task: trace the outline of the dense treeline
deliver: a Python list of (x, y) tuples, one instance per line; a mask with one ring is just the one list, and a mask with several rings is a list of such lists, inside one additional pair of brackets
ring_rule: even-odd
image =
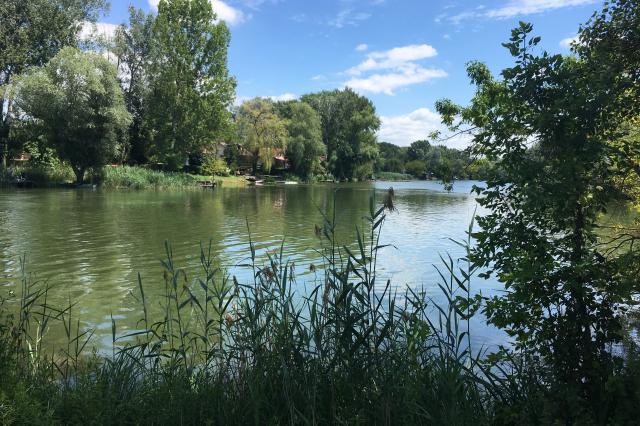
[[(289, 173), (305, 180), (321, 179), (352, 180), (370, 179), (378, 172), (407, 173), (417, 178), (435, 177), (447, 182), (457, 178), (482, 177), (482, 170), (463, 152), (418, 141), (407, 149), (377, 143), (376, 136), (380, 121), (370, 100), (348, 89), (308, 94), (295, 101), (274, 102), (266, 98), (254, 98), (234, 107), (235, 82), (226, 65), (230, 34), (224, 22), (216, 22), (210, 2), (206, 0), (164, 0), (159, 3), (157, 16), (130, 7), (129, 22), (118, 27), (112, 39), (95, 33), (91, 38), (79, 39), (79, 31), (86, 21), (95, 21), (106, 5), (104, 1), (84, 0), (67, 7), (58, 0), (39, 0), (26, 5), (12, 0), (2, 12), (3, 49), (0, 54), (0, 71), (3, 99), (1, 139), (3, 166), (11, 155), (28, 151), (35, 165), (69, 165), (80, 184), (89, 170), (98, 170), (105, 164), (147, 165), (167, 171), (186, 171), (207, 174), (226, 174), (237, 171), (270, 173), (275, 166), (278, 173)], [(46, 15), (53, 7), (58, 11), (50, 21)], [(44, 50), (38, 43), (44, 38), (48, 47)]]
[[(26, 63), (32, 53), (29, 46), (12, 57), (5, 51), (1, 72), (4, 79), (3, 103), (12, 106), (4, 111), (3, 144), (17, 151), (26, 149), (34, 155), (36, 161), (51, 161), (52, 156), (72, 166), (79, 184), (83, 181), (86, 170), (110, 163), (155, 163), (169, 170), (181, 169), (191, 154), (202, 151), (223, 135), (230, 125), (230, 109), (235, 96), (235, 81), (228, 73), (226, 56), (231, 34), (223, 21), (217, 21), (209, 0), (161, 0), (156, 17), (130, 7), (130, 25), (121, 25), (111, 40), (95, 34), (91, 39), (79, 39), (79, 29), (88, 19), (95, 20), (106, 3), (93, 0), (73, 1), (73, 8), (58, 0), (42, 1), (57, 9), (54, 19), (61, 19), (57, 24), (65, 27), (64, 37), (46, 30), (52, 47), (38, 63)], [(3, 19), (3, 26), (14, 33), (50, 18), (42, 14), (48, 10), (16, 5)], [(27, 33), (24, 38), (31, 43), (37, 43), (40, 35)], [(26, 62), (19, 69), (11, 62)], [(5, 147), (4, 162), (8, 156)]]
[(415, 178), (422, 179), (427, 178), (440, 180), (446, 183), (450, 183), (457, 179), (470, 179), (485, 180), (493, 164), (484, 158), (473, 158), (468, 151), (451, 148), (441, 145), (433, 145), (426, 140), (412, 142), (409, 147), (401, 147), (390, 143), (382, 142), (378, 145), (380, 153), (375, 163), (376, 172), (398, 173), (407, 174)]

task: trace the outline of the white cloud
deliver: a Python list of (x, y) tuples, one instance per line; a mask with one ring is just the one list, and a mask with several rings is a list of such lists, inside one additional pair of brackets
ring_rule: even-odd
[(112, 39), (115, 35), (116, 30), (118, 27), (118, 25), (109, 23), (101, 22), (94, 23), (85, 21), (78, 35), (81, 40), (88, 40), (96, 36), (100, 36), (105, 37), (108, 39)]
[(282, 101), (290, 101), (298, 99), (298, 96), (292, 93), (282, 93), (284, 94), (273, 96), (267, 96), (267, 97), (275, 102)]
[(395, 48), (385, 51), (377, 51), (369, 53), (363, 62), (347, 70), (346, 74), (352, 77), (343, 84), (359, 91), (374, 93), (383, 93), (392, 96), (397, 89), (407, 86), (426, 82), (433, 79), (446, 77), (447, 73), (441, 69), (424, 67), (416, 62), (438, 55), (436, 49), (428, 44), (416, 44)]
[(320, 75), (316, 75), (311, 78), (314, 81), (321, 81), (326, 79), (326, 76), (319, 74)]
[(391, 69), (400, 67), (408, 63), (436, 56), (437, 52), (435, 48), (427, 44), (421, 44), (394, 48), (383, 52), (372, 52), (367, 55), (367, 59), (358, 65), (346, 71), (351, 75), (359, 75), (364, 72), (382, 69)]
[(574, 37), (570, 37), (562, 39), (559, 43), (559, 44), (562, 48), (569, 49), (571, 48), (572, 44), (576, 43), (578, 40), (578, 36), (572, 36)]
[(345, 83), (345, 86), (361, 91), (373, 93), (383, 93), (392, 96), (397, 89), (407, 86), (426, 82), (433, 79), (446, 77), (447, 73), (443, 70), (434, 68), (424, 68), (415, 64), (412, 66), (406, 66), (396, 72), (384, 74), (377, 74), (371, 75), (365, 78), (352, 78)]
[(331, 19), (327, 24), (336, 28), (342, 28), (346, 26), (355, 26), (361, 21), (369, 19), (371, 16), (371, 14), (364, 12), (356, 12), (352, 9), (342, 9), (335, 18)]
[[(447, 129), (441, 122), (440, 115), (426, 108), (420, 108), (405, 115), (393, 116), (381, 116), (381, 127), (378, 133), (378, 140), (395, 144), (401, 146), (407, 146), (417, 140), (426, 139), (433, 131), (441, 131), (443, 135), (447, 135)], [(446, 141), (445, 145), (449, 147), (461, 149), (469, 145), (471, 138), (467, 135), (460, 135)]]
[(368, 45), (364, 43), (363, 43), (356, 46), (355, 50), (359, 52), (363, 52), (367, 50), (368, 50)]
[[(511, 18), (518, 16), (537, 14), (562, 8), (580, 6), (595, 3), (598, 0), (510, 0), (502, 6), (486, 10), (481, 6), (471, 10), (464, 11), (448, 17), (447, 20), (457, 25), (464, 20), (482, 18), (504, 19)], [(435, 22), (440, 22), (440, 19), (445, 16), (440, 15)]]
[[(280, 95), (268, 96), (256, 96), (262, 98), (269, 99), (275, 102), (282, 101), (288, 101), (295, 100), (299, 98), (299, 96), (292, 93), (287, 92)], [(245, 102), (256, 98), (257, 97), (241, 96), (237, 96), (234, 103), (234, 106), (241, 106)]]
[[(218, 19), (226, 22), (227, 24), (232, 25), (240, 24), (246, 20), (244, 13), (240, 10), (235, 8), (220, 0), (210, 0), (212, 7), (214, 11), (217, 15)], [(160, 0), (148, 0), (149, 6), (156, 10), (158, 6)]]
[(496, 18), (508, 18), (521, 15), (525, 15), (536, 14), (551, 10), (594, 3), (596, 0), (512, 0), (504, 6), (486, 11), (486, 16)]

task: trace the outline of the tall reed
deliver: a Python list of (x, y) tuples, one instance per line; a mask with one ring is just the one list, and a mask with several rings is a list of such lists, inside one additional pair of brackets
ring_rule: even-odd
[[(0, 352), (0, 374), (14, 364), (22, 367), (0, 395), (0, 414), (9, 423), (19, 423), (28, 417), (64, 424), (489, 424), (501, 382), (496, 375), (482, 365), (480, 355), (471, 351), (469, 321), (478, 303), (469, 289), (473, 270), (469, 262), (464, 270), (451, 258), (445, 258), (439, 286), (448, 301), (443, 307), (432, 303), (424, 289), (399, 291), (388, 280), (381, 283), (377, 269), (378, 256), (387, 246), (380, 241), (387, 214), (395, 209), (391, 189), (379, 207), (372, 196), (364, 229), (357, 228), (354, 246), (340, 246), (336, 241), (336, 207), (323, 213), (323, 223), (316, 226), (323, 265), (312, 266), (317, 278), (314, 287), (304, 294), (297, 291), (296, 267), (284, 257), (284, 245), (263, 263), (257, 260), (255, 245), (250, 240), (246, 267), (252, 271), (252, 281), (241, 283), (214, 263), (211, 245), (200, 247), (200, 271), (193, 278), (175, 264), (170, 245), (166, 244), (166, 259), (162, 262), (164, 298), (148, 301), (142, 279), (138, 279), (138, 293), (143, 315), (136, 330), (120, 334), (113, 318), (111, 355), (87, 354), (92, 334), (72, 320), (72, 308), (54, 310), (47, 305), (47, 286), (37, 288), (24, 278), (18, 321), (5, 317), (0, 333), (2, 343), (12, 342)], [(69, 344), (52, 356), (43, 351), (42, 336), (54, 321), (63, 325)], [(155, 318), (150, 315), (149, 303), (160, 304), (162, 314)], [(20, 394), (20, 384), (29, 383), (33, 388)]]

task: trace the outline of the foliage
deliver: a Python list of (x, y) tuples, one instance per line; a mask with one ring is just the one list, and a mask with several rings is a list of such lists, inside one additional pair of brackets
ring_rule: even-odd
[(330, 172), (340, 179), (353, 179), (357, 170), (362, 175), (362, 171), (372, 169), (365, 164), (372, 164), (377, 157), (378, 153), (375, 134), (380, 125), (380, 121), (375, 112), (375, 108), (370, 100), (365, 97), (359, 95), (348, 88), (342, 90), (326, 91), (305, 95), (300, 99), (312, 106), (320, 116), (322, 131), (322, 139), (326, 147)]
[(388, 172), (376, 172), (375, 177), (377, 180), (386, 181), (407, 181), (415, 179), (412, 175), (404, 173)]
[(153, 60), (150, 71), (152, 78), (148, 109), (149, 125), (152, 131), (151, 159), (166, 163), (174, 170), (183, 165), (189, 154), (200, 150), (219, 136), (229, 122), (229, 109), (234, 99), (235, 79), (229, 76), (227, 65), (227, 52), (231, 34), (223, 21), (217, 22), (209, 0), (160, 0), (153, 30)]
[(237, 116), (237, 124), (239, 133), (243, 141), (244, 147), (248, 151), (253, 155), (253, 173), (257, 173), (258, 162), (261, 162), (264, 170), (268, 173), (271, 169), (274, 155), (278, 149), (284, 151), (286, 147), (288, 136), (284, 120), (279, 117), (271, 100), (263, 98), (254, 98), (254, 99), (244, 102), (239, 109)]
[(69, 183), (75, 181), (75, 176), (71, 167), (58, 161), (53, 161), (49, 163), (35, 163), (20, 167), (16, 167), (9, 169), (13, 179), (22, 179), (37, 187), (43, 187)]
[(153, 47), (155, 19), (153, 14), (147, 14), (143, 11), (129, 6), (129, 25), (119, 25), (116, 31), (114, 41), (111, 50), (116, 56), (119, 68), (121, 70), (120, 83), (123, 89), (126, 106), (132, 117), (132, 122), (129, 128), (128, 146), (124, 151), (122, 161), (128, 160), (134, 163), (142, 163), (146, 162), (150, 147), (148, 146), (150, 135), (147, 121), (149, 93), (151, 78), (149, 74), (150, 68), (153, 61)]
[(75, 172), (77, 183), (82, 183), (87, 169), (102, 166), (114, 158), (119, 140), (123, 138), (126, 127), (130, 121), (130, 116), (125, 107), (122, 93), (116, 78), (116, 69), (105, 58), (94, 54), (85, 53), (70, 47), (62, 50), (45, 66), (31, 71), (20, 79), (16, 87), (16, 106), (25, 113), (25, 118), (43, 135), (48, 145), (55, 149), (60, 159), (69, 163)]
[(381, 142), (377, 144), (379, 153), (375, 163), (375, 168), (376, 172), (387, 172), (402, 173), (404, 170), (404, 165), (406, 162), (406, 149), (390, 143), (385, 142)]
[(216, 156), (209, 156), (205, 157), (204, 161), (200, 168), (200, 173), (204, 175), (217, 176), (229, 176), (229, 169), (225, 160)]
[(3, 0), (0, 9), (0, 89), (2, 93), (0, 100), (0, 141), (2, 148), (3, 166), (6, 166), (12, 123), (16, 118), (13, 112), (13, 100), (7, 88), (14, 78), (34, 67), (44, 66), (63, 47), (76, 45), (78, 32), (86, 21), (95, 21), (108, 4), (107, 0), (78, 0), (74, 1), (60, 0)]
[(111, 189), (174, 189), (199, 188), (196, 184), (197, 179), (188, 174), (157, 171), (140, 167), (120, 166), (115, 167), (107, 166), (100, 171), (101, 187)]
[(405, 169), (407, 173), (417, 178), (424, 178), (426, 171), (426, 163), (421, 160), (413, 160), (405, 163)]
[(419, 140), (412, 143), (409, 147), (407, 151), (407, 156), (408, 160), (426, 160), (432, 147), (428, 141), (424, 140)]
[(490, 212), (477, 220), (481, 228), (472, 257), (478, 266), (487, 268), (486, 275), (495, 274), (508, 290), (505, 295), (488, 298), (484, 311), (490, 323), (505, 329), (514, 339), (518, 355), (540, 368), (532, 368), (551, 417), (569, 423), (606, 422), (613, 414), (615, 403), (610, 400), (607, 390), (622, 361), (609, 348), (621, 340), (625, 308), (638, 288), (637, 275), (629, 276), (625, 251), (609, 250), (607, 241), (597, 234), (599, 216), (620, 193), (614, 190), (615, 177), (628, 172), (629, 164), (622, 153), (637, 147), (623, 143), (624, 122), (638, 114), (638, 74), (608, 62), (611, 57), (599, 55), (601, 38), (594, 39), (591, 29), (601, 27), (601, 19), (618, 28), (616, 8), (637, 8), (637, 2), (620, 1), (609, 7), (581, 32), (580, 39), (586, 49), (574, 57), (531, 53), (541, 38), (531, 36), (532, 25), (521, 23), (505, 46), (515, 59), (515, 65), (502, 71), (502, 80), (495, 79), (484, 64), (471, 62), (467, 72), (478, 90), (470, 106), (462, 109), (449, 101), (438, 102), (437, 108), (446, 123), (459, 130), (469, 129), (473, 135), (472, 153), (497, 162), (501, 174), (492, 172), (485, 189), (476, 188), (480, 204)]
[(299, 101), (292, 101), (275, 104), (281, 115), (286, 121), (286, 126), (288, 135), (288, 139), (286, 151), (286, 156), (291, 165), (292, 171), (306, 180), (310, 180), (318, 169), (320, 162), (320, 157), (325, 154), (325, 147), (322, 141), (322, 136), (320, 120), (319, 116), (316, 111), (307, 104)]

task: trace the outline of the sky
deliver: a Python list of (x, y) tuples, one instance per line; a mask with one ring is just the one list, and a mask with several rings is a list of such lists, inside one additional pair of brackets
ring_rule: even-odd
[[(498, 0), (476, 1), (399, 0), (210, 0), (219, 18), (229, 25), (232, 37), (229, 52), (229, 71), (237, 80), (237, 103), (256, 96), (278, 99), (294, 99), (306, 93), (349, 87), (371, 99), (382, 122), (378, 139), (404, 146), (416, 140), (425, 139), (433, 130), (443, 130), (434, 107), (435, 100), (447, 98), (464, 105), (469, 102), (474, 92), (466, 74), (465, 64), (471, 60), (484, 61), (495, 74), (513, 63), (502, 43), (508, 41), (512, 29), (522, 20), (534, 24), (534, 33), (542, 37), (539, 51), (570, 54), (570, 42), (580, 27), (604, 2), (596, 0)], [(111, 0), (111, 11), (100, 19), (96, 30), (108, 33), (114, 31), (116, 25), (127, 21), (129, 4), (156, 13), (158, 0)], [(463, 137), (449, 140), (446, 145), (459, 148), (469, 142)]]

